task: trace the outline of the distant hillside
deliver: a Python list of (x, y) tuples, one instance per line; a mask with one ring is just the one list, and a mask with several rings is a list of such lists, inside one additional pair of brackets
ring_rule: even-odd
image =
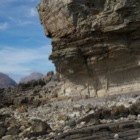
[(7, 75), (3, 73), (0, 73), (0, 88), (12, 87), (17, 85), (17, 83), (11, 78)]
[(19, 83), (27, 83), (29, 81), (34, 80), (38, 80), (43, 78), (44, 76), (44, 75), (40, 73), (35, 72), (33, 73), (32, 73), (29, 75), (21, 79)]

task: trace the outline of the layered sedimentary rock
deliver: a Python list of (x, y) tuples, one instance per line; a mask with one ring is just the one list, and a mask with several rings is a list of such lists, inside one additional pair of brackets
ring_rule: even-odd
[(52, 53), (50, 56), (50, 58), (56, 66), (56, 70), (60, 73), (65, 82), (64, 86), (62, 90), (67, 94), (71, 93), (76, 94), (79, 90), (79, 94), (87, 94), (91, 96), (103, 94), (119, 93), (139, 90), (140, 88), (139, 84), (140, 80), (140, 0), (72, 0), (42, 0), (38, 7), (39, 14), (41, 23), (43, 25), (45, 32), (48, 37), (52, 38)]

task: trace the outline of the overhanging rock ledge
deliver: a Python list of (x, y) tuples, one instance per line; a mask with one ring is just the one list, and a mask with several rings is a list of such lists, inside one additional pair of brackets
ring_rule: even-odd
[(60, 95), (75, 96), (89, 96), (113, 94), (138, 91), (140, 90), (140, 20), (140, 0), (42, 0), (38, 6), (38, 10), (40, 18), (41, 24), (43, 25), (45, 32), (48, 37), (52, 38), (52, 53), (49, 58), (52, 60), (56, 67), (57, 72), (59, 72), (64, 80), (64, 84), (60, 92)]

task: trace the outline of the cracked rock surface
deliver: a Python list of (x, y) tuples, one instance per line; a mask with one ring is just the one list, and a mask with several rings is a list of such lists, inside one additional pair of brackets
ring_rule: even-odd
[[(140, 57), (140, 12), (140, 1), (138, 0), (79, 0), (42, 0), (38, 7), (40, 18), (41, 23), (44, 28), (46, 36), (52, 38), (52, 53), (49, 58), (52, 60), (56, 67), (57, 72), (59, 72), (67, 85), (70, 87), (66, 89), (64, 93), (63, 91), (59, 94), (60, 96), (65, 95), (71, 96), (88, 94), (91, 96), (99, 95), (110, 94), (124, 93), (130, 91), (138, 91), (140, 87), (137, 83), (140, 83), (140, 69), (139, 65)], [(78, 91), (73, 94), (72, 88), (75, 87), (74, 92), (78, 87), (79, 85), (84, 87), (86, 89), (81, 93)]]

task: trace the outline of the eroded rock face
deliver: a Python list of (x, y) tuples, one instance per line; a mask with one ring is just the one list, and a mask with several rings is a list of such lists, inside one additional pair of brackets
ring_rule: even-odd
[[(55, 65), (57, 70), (62, 76), (65, 80), (67, 87), (77, 88), (76, 85), (84, 87), (83, 90), (83, 94), (87, 93), (91, 95), (101, 94), (112, 93), (118, 93), (139, 90), (140, 74), (140, 30), (140, 0), (72, 0), (42, 0), (38, 7), (41, 23), (43, 25), (45, 32), (48, 37), (52, 38), (52, 43), (53, 49), (50, 58)], [(63, 90), (66, 91), (67, 89)]]

